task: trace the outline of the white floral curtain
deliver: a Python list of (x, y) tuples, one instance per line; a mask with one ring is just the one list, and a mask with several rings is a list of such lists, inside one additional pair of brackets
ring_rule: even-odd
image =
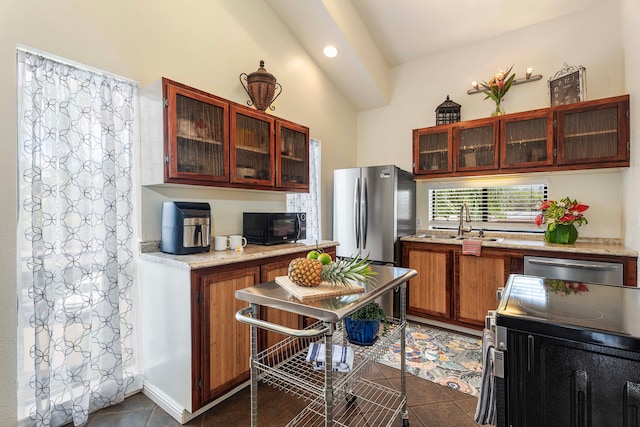
[(321, 200), (320, 193), (321, 179), (320, 174), (321, 170), (320, 163), (320, 141), (316, 139), (310, 138), (310, 147), (309, 184), (310, 189), (309, 193), (291, 193), (287, 195), (287, 211), (292, 212), (306, 212), (307, 216), (307, 239), (313, 242), (322, 240), (320, 201)]
[(137, 86), (118, 78), (20, 50), (18, 54), (18, 121), (19, 220), (18, 231), (18, 352), (19, 416), (22, 425), (56, 426), (71, 422), (78, 426), (85, 423), (90, 412), (122, 401), (126, 393), (140, 389), (134, 331), (134, 214), (133, 155), (135, 106), (137, 101)]

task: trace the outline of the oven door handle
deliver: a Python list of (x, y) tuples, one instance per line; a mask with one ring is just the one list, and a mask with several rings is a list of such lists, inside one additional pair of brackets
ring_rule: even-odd
[(527, 261), (531, 264), (534, 264), (551, 266), (566, 267), (583, 269), (600, 270), (617, 270), (619, 267), (616, 265), (599, 265), (593, 264), (571, 263), (550, 261), (532, 258)]

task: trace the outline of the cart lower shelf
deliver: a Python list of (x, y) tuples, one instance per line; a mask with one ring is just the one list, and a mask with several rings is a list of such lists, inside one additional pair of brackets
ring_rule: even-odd
[[(362, 378), (373, 364), (404, 334), (406, 323), (392, 318), (389, 323), (387, 333), (379, 338), (373, 346), (359, 346), (349, 343), (341, 322), (332, 335), (332, 344), (349, 345), (354, 349), (354, 360), (352, 369), (348, 372), (332, 372), (334, 426), (391, 426), (406, 404), (406, 397), (399, 392)], [(308, 338), (290, 337), (259, 353), (255, 363), (258, 380), (285, 391), (310, 402), (309, 406), (291, 421), (287, 426), (324, 426), (325, 403), (324, 396), (326, 381), (324, 370), (314, 370), (311, 364), (306, 360), (310, 344), (316, 342), (325, 343), (326, 336)], [(309, 326), (309, 329), (318, 328), (322, 322)]]
[[(400, 392), (383, 386), (365, 379), (360, 379), (353, 386), (350, 393), (341, 393), (334, 398), (333, 416), (334, 426), (350, 427), (391, 426), (400, 414), (406, 399)], [(290, 427), (325, 427), (325, 405), (323, 399), (318, 399), (310, 404), (285, 426)]]

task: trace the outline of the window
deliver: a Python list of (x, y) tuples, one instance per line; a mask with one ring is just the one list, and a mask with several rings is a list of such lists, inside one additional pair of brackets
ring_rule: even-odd
[(540, 202), (547, 199), (547, 182), (512, 185), (483, 185), (467, 186), (446, 184), (430, 187), (428, 191), (429, 203), (429, 228), (457, 228), (459, 223), (461, 206), (466, 203), (469, 207), (472, 223), (476, 223), (476, 227), (486, 230), (499, 231), (513, 231), (544, 232), (535, 225), (534, 220), (539, 213)]
[(310, 146), (309, 152), (310, 157), (309, 166), (309, 193), (292, 193), (287, 195), (287, 211), (292, 212), (306, 212), (307, 220), (307, 240), (314, 242), (322, 240), (322, 235), (320, 213), (320, 187), (321, 183), (320, 174), (320, 141), (312, 138), (309, 140)]

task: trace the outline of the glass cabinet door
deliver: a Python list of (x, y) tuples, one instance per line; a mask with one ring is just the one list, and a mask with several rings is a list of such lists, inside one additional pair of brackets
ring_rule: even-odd
[(276, 120), (276, 171), (276, 183), (277, 187), (297, 191), (308, 191), (309, 187), (309, 131), (307, 127), (288, 122)]
[(515, 167), (519, 168), (552, 165), (554, 160), (553, 155), (553, 115), (550, 109), (538, 112), (514, 115), (501, 119), (501, 158), (500, 162), (502, 168)]
[(491, 118), (467, 122), (454, 128), (454, 139), (457, 149), (457, 158), (453, 168), (458, 171), (470, 171), (492, 169), (498, 169), (498, 120)]
[(414, 168), (414, 174), (426, 174), (448, 172), (452, 172), (452, 157), (450, 154), (452, 151), (452, 137), (450, 125), (443, 125), (431, 128), (417, 129), (413, 131)]
[(273, 186), (275, 182), (274, 175), (274, 120), (257, 111), (242, 107), (231, 106), (231, 182)]
[(166, 162), (165, 174), (168, 182), (211, 181), (228, 181), (229, 167), (228, 123), (228, 104), (222, 100), (194, 89), (173, 82), (165, 81), (167, 125)]
[(615, 98), (607, 102), (597, 101), (588, 102), (556, 108), (557, 119), (558, 149), (558, 164), (609, 162), (619, 160), (628, 162), (629, 156), (628, 146), (629, 136), (627, 132), (628, 126), (628, 96)]

